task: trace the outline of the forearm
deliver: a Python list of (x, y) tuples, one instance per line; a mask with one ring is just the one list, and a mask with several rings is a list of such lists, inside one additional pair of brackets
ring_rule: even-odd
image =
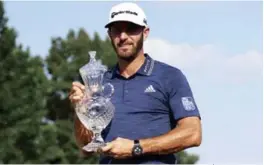
[(83, 156), (90, 156), (94, 153), (90, 152), (88, 152), (82, 149), (83, 146), (87, 144), (91, 141), (92, 133), (84, 127), (84, 126), (80, 121), (76, 115), (75, 113), (74, 118), (74, 129), (76, 142), (78, 146), (80, 149), (80, 154)]
[(75, 136), (77, 143), (79, 147), (82, 147), (90, 142), (92, 138), (92, 132), (90, 131), (86, 128), (84, 126), (79, 119), (75, 113), (74, 120), (74, 128)]
[(175, 153), (190, 147), (199, 146), (201, 142), (201, 136), (199, 132), (201, 130), (197, 130), (198, 128), (180, 126), (175, 128), (166, 134), (156, 137), (147, 139), (143, 139), (139, 141), (142, 146), (144, 155), (145, 154), (164, 154)]

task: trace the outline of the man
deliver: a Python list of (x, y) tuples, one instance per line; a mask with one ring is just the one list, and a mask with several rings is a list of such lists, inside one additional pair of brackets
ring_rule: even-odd
[[(118, 58), (118, 63), (114, 69), (106, 73), (103, 81), (113, 83), (115, 91), (111, 100), (116, 109), (115, 115), (111, 123), (103, 132), (103, 138), (108, 144), (100, 150), (103, 155), (100, 160), (100, 163), (107, 164), (111, 163), (116, 164), (120, 163), (124, 164), (143, 163), (174, 164), (177, 160), (173, 154), (187, 148), (198, 146), (201, 144), (201, 128), (200, 115), (187, 80), (181, 71), (176, 68), (152, 59), (148, 54), (144, 53), (143, 46), (143, 42), (147, 39), (150, 30), (147, 24), (147, 20), (144, 12), (140, 7), (133, 3), (129, 3), (125, 2), (117, 5), (112, 8), (110, 12), (109, 21), (105, 27), (108, 28), (108, 33)], [(76, 133), (76, 138), (81, 146), (86, 145), (91, 139), (91, 133), (83, 127), (78, 118), (75, 123)], [(80, 100), (83, 96), (83, 92), (84, 86), (80, 83), (74, 81), (69, 97), (73, 104)]]

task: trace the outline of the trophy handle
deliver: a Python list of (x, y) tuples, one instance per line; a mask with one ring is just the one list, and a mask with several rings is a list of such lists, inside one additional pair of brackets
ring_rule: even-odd
[[(104, 95), (104, 97), (108, 98), (109, 100), (112, 95), (113, 95), (114, 91), (114, 87), (111, 83), (107, 83), (103, 85), (102, 88)], [(108, 87), (109, 89), (110, 90), (107, 89)]]

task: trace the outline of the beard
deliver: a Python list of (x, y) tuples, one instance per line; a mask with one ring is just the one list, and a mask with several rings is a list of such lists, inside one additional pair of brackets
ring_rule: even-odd
[(135, 45), (131, 45), (132, 47), (129, 51), (125, 52), (120, 52), (118, 51), (118, 47), (120, 44), (120, 43), (116, 45), (115, 45), (113, 41), (112, 40), (112, 45), (114, 48), (115, 52), (116, 52), (119, 59), (129, 62), (133, 61), (137, 56), (138, 52), (142, 49), (143, 45), (144, 39), (143, 33), (142, 33), (140, 38), (136, 43)]

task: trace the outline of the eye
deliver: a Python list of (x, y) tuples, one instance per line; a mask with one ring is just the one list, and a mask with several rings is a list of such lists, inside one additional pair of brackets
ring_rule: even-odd
[(138, 34), (142, 31), (142, 27), (139, 26), (134, 24), (129, 24), (127, 27), (126, 32), (129, 34)]
[(110, 32), (112, 35), (116, 35), (120, 34), (121, 31), (119, 29), (115, 28), (111, 28), (110, 31)]
[(135, 35), (140, 33), (143, 29), (143, 28), (137, 25), (132, 23), (128, 23), (127, 25), (126, 23), (126, 26), (122, 28), (117, 26), (113, 26), (110, 30), (111, 34), (115, 36), (121, 34), (119, 33), (124, 32), (128, 34), (129, 35)]
[(138, 26), (137, 26), (133, 24), (129, 24), (127, 27), (126, 32), (129, 33), (133, 33), (138, 31), (139, 30)]

